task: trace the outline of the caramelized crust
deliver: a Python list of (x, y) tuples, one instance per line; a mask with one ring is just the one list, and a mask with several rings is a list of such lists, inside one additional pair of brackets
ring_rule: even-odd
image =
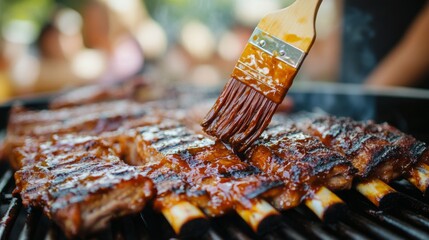
[[(172, 111), (168, 110), (173, 106), (170, 102), (148, 103), (142, 104), (129, 101), (118, 101), (114, 102), (102, 103), (79, 107), (50, 110), (32, 111), (19, 108), (15, 108), (10, 115), (10, 120), (8, 124), (8, 130), (3, 150), (4, 154), (9, 160), (14, 169), (18, 169), (21, 165), (16, 159), (14, 149), (24, 145), (27, 140), (41, 142), (48, 141), (55, 135), (59, 137), (72, 134), (76, 136), (99, 136), (109, 141), (114, 149), (120, 157), (127, 157), (129, 144), (123, 144), (128, 136), (127, 130), (140, 126), (145, 125), (149, 122), (153, 123), (159, 122), (161, 118), (170, 118), (179, 117), (177, 111)], [(157, 110), (162, 106), (163, 111)]]
[(400, 148), (402, 154), (408, 161), (404, 163), (403, 169), (407, 169), (418, 161), (422, 161), (428, 164), (428, 150), (427, 145), (423, 142), (419, 141), (412, 136), (404, 133), (392, 126), (387, 123), (376, 124), (372, 121), (366, 121), (365, 124), (365, 132), (369, 134), (373, 134), (388, 141), (392, 144)]
[(155, 192), (152, 181), (145, 177), (141, 169), (123, 163), (104, 142), (99, 139), (91, 137), (81, 138), (72, 137), (59, 140), (55, 140), (38, 145), (31, 141), (21, 150), (22, 160), (27, 164), (15, 173), (16, 188), (13, 194), (19, 194), (25, 206), (39, 207), (62, 228), (68, 237), (87, 234), (104, 228), (112, 218), (141, 211), (145, 205), (153, 196)]
[(53, 110), (32, 111), (23, 109), (14, 109), (11, 114), (8, 125), (8, 136), (48, 136), (54, 134), (77, 133), (83, 133), (96, 135), (102, 132), (116, 130), (126, 120), (138, 118), (149, 113), (151, 109), (149, 106), (128, 101), (113, 102), (94, 104), (86, 106)]
[(285, 183), (285, 191), (278, 197), (274, 198), (274, 203), (277, 208), (285, 209), (297, 206), (308, 194), (319, 186), (325, 186), (333, 190), (347, 189), (351, 187), (352, 180), (356, 170), (353, 167), (343, 156), (334, 151), (328, 149), (317, 139), (306, 134), (295, 128), (290, 128), (280, 124), (274, 124), (269, 126), (257, 141), (246, 151), (247, 161), (271, 176), (275, 176)]
[(322, 116), (301, 116), (293, 118), (298, 128), (309, 134), (317, 137), (327, 146), (339, 152), (352, 162), (353, 166), (358, 169), (357, 177), (364, 178), (376, 178), (388, 182), (397, 177), (405, 173), (413, 163), (403, 152), (400, 146), (391, 142), (380, 134), (376, 134), (368, 129), (365, 123), (355, 121), (349, 118), (342, 117)]
[[(250, 207), (250, 200), (260, 195), (264, 195), (275, 194), (276, 189), (283, 184), (273, 179), (262, 173), (257, 168), (243, 162), (229, 149), (223, 144), (192, 132), (182, 125), (173, 121), (165, 121), (160, 124), (141, 128), (137, 137), (137, 147), (142, 160), (141, 164), (147, 168), (151, 167), (155, 173), (158, 166), (162, 163), (168, 163), (172, 169), (182, 181), (190, 185), (193, 192), (200, 192), (208, 195), (208, 197), (205, 202), (193, 202), (205, 210), (206, 213), (212, 216), (220, 215), (236, 207), (238, 204)], [(162, 201), (155, 204), (164, 204)]]

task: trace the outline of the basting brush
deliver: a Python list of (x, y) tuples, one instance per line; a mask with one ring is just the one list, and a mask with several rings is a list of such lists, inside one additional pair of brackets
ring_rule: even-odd
[(216, 102), (203, 121), (202, 126), (205, 132), (231, 144), (235, 150), (242, 152), (260, 135), (269, 123), (277, 107), (283, 100), (301, 64), (314, 41), (315, 35), (315, 19), (321, 0), (297, 0), (287, 8), (267, 15), (258, 23), (232, 73), (231, 78), (224, 88)]

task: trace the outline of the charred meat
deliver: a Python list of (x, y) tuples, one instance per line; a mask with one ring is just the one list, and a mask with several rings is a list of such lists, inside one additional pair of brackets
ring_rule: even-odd
[(317, 137), (327, 146), (339, 152), (352, 162), (353, 166), (358, 169), (358, 178), (376, 178), (388, 182), (397, 177), (407, 172), (416, 162), (417, 158), (410, 159), (402, 153), (404, 149), (400, 144), (396, 144), (387, 137), (371, 128), (366, 124), (362, 122), (358, 122), (346, 117), (320, 116), (310, 115), (299, 115), (292, 118), (295, 125), (301, 130), (313, 136)]
[(297, 206), (303, 199), (319, 186), (324, 186), (334, 190), (338, 190), (350, 188), (355, 171), (352, 165), (340, 154), (327, 148), (316, 138), (306, 134), (297, 129), (284, 126), (284, 124), (271, 124), (265, 131), (257, 141), (246, 151), (247, 161), (271, 176), (275, 176), (285, 183), (285, 191), (278, 197), (274, 198), (274, 204), (276, 208), (285, 209)]
[(412, 136), (404, 133), (399, 130), (391, 125), (387, 123), (377, 124), (372, 121), (366, 121), (364, 131), (368, 134), (373, 134), (388, 141), (392, 144), (400, 148), (402, 153), (405, 158), (409, 159), (408, 165), (403, 167), (406, 168), (418, 161), (422, 161), (428, 164), (428, 149), (426, 144), (416, 139)]
[(215, 141), (202, 135), (196, 134), (189, 130), (184, 126), (174, 121), (164, 121), (159, 124), (140, 128), (136, 139), (138, 152), (142, 161), (140, 164), (146, 168), (151, 168), (156, 173), (159, 164), (163, 162), (167, 162), (172, 170), (187, 184), (191, 187), (192, 192), (207, 194), (208, 198), (204, 201), (193, 202), (199, 206), (208, 214), (212, 216), (220, 215), (235, 208), (237, 204), (241, 206), (251, 206), (251, 200), (259, 195), (266, 196), (276, 195), (282, 182), (269, 177), (265, 174), (255, 167), (244, 162), (222, 143)]
[(25, 148), (20, 152), (22, 159), (25, 164), (20, 170), (15, 173), (16, 188), (13, 194), (19, 194), (24, 205), (42, 208), (44, 212), (60, 226), (69, 237), (87, 234), (104, 228), (113, 217), (117, 217), (141, 211), (147, 202), (153, 197), (155, 192), (152, 181), (145, 177), (141, 169), (123, 163), (114, 153), (107, 144), (98, 138), (90, 137), (82, 138), (73, 137), (63, 139), (59, 141), (52, 141), (29, 146), (35, 142), (28, 142)]

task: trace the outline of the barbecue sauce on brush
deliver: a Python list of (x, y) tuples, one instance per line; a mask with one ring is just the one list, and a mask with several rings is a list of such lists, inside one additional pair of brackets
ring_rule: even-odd
[(251, 44), (247, 44), (237, 64), (232, 73), (232, 78), (238, 80), (251, 87), (259, 93), (280, 105), (292, 83), (297, 71), (298, 70), (278, 59), (279, 53), (275, 52), (273, 56), (263, 51)]
[(232, 74), (232, 76), (214, 105), (205, 118), (202, 126), (205, 132), (222, 140), (229, 143), (237, 152), (242, 152), (248, 148), (251, 143), (255, 141), (268, 125), (274, 113), (289, 89), (296, 74), (297, 70), (277, 58), (278, 52), (272, 56), (264, 52), (251, 44), (247, 44)]

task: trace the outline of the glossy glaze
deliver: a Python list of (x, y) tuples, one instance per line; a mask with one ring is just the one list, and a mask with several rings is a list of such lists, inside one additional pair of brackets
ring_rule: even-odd
[(205, 118), (202, 124), (203, 130), (207, 133), (232, 145), (237, 152), (242, 152), (250, 146), (260, 135), (269, 123), (277, 107), (277, 104), (252, 88), (233, 78), (228, 83), (214, 105)]
[[(194, 133), (188, 130), (178, 123), (170, 122), (164, 122), (158, 125), (150, 126), (139, 129), (140, 133), (137, 139), (138, 147), (143, 167), (153, 166), (154, 173), (159, 165), (169, 165), (171, 170), (175, 172), (180, 179), (186, 184), (190, 186), (191, 192), (198, 192), (208, 197), (204, 203), (200, 202), (193, 202), (203, 208), (207, 214), (214, 216), (222, 214), (235, 208), (236, 204), (252, 206), (249, 200), (262, 194), (266, 194), (269, 190), (274, 189), (282, 185), (281, 182), (274, 180), (261, 172), (256, 168), (243, 162), (229, 149), (222, 143)], [(161, 202), (158, 204), (165, 204)]]
[(357, 176), (361, 178), (377, 178), (382, 180), (388, 182), (398, 175), (410, 166), (409, 161), (402, 153), (400, 147), (373, 133), (366, 131), (366, 126), (364, 123), (355, 121), (349, 118), (324, 116), (318, 117), (305, 117), (299, 118), (294, 121), (300, 129), (309, 134), (317, 137), (327, 146), (343, 154), (353, 165), (358, 171)]
[(290, 66), (277, 58), (278, 53), (275, 53), (273, 56), (263, 51), (251, 44), (247, 44), (235, 68), (232, 73), (232, 77), (242, 82), (251, 87), (272, 101), (278, 104), (282, 101), (292, 83), (297, 71), (297, 69)]
[[(141, 211), (147, 202), (153, 197), (155, 193), (152, 181), (144, 176), (143, 172), (139, 168), (127, 165), (118, 158), (106, 143), (99, 139), (92, 137), (71, 137), (65, 139), (55, 140), (41, 144), (33, 142), (28, 142), (25, 149), (20, 152), (25, 157), (28, 150), (26, 164), (20, 170), (15, 173), (16, 188), (13, 194), (19, 194), (24, 205), (42, 208), (46, 214), (60, 226), (69, 237), (91, 233), (105, 227), (111, 218)], [(35, 157), (30, 163), (30, 158)]]
[(293, 207), (300, 203), (307, 195), (311, 193), (310, 189), (316, 189), (320, 186), (326, 186), (334, 190), (338, 190), (350, 188), (355, 171), (352, 165), (340, 154), (327, 148), (316, 138), (306, 134), (295, 128), (286, 126), (282, 124), (276, 124), (268, 127), (261, 136), (246, 153), (247, 161), (268, 174), (275, 176), (285, 183), (285, 191), (281, 197), (275, 199), (276, 207), (285, 209)]

